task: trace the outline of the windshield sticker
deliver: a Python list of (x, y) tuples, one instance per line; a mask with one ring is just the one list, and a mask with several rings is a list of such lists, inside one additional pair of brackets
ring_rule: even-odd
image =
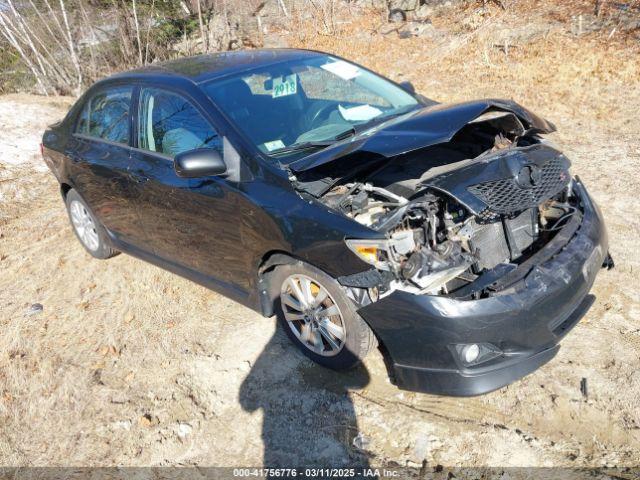
[(350, 80), (356, 77), (361, 73), (358, 67), (347, 62), (338, 60), (338, 61), (326, 63), (320, 67), (334, 74), (345, 80)]
[(276, 98), (291, 95), (296, 94), (297, 90), (297, 74), (292, 74), (287, 76), (275, 78), (273, 80), (272, 98)]
[(370, 105), (366, 104), (367, 105), (363, 105), (350, 108), (345, 108), (340, 105), (338, 107), (340, 113), (343, 118), (348, 121), (367, 121), (372, 119), (384, 113), (381, 110)]
[(266, 142), (262, 145), (266, 148), (266, 150), (270, 152), (285, 147), (285, 145), (282, 140), (275, 140), (273, 141)]

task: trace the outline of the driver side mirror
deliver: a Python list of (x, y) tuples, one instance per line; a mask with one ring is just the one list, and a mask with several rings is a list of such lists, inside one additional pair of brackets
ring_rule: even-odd
[(219, 151), (214, 149), (205, 148), (190, 150), (176, 155), (174, 161), (174, 167), (178, 176), (184, 178), (195, 178), (209, 176), (219, 176), (224, 175), (227, 171), (227, 167), (223, 160)]
[(409, 81), (404, 81), (399, 83), (399, 86), (408, 92), (415, 95), (416, 92), (415, 89), (414, 85)]

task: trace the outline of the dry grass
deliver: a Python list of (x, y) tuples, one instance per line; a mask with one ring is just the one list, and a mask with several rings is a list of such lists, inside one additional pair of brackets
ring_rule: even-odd
[[(450, 399), (401, 392), (389, 385), (379, 355), (374, 355), (363, 370), (340, 376), (311, 366), (276, 329), (274, 323), (203, 288), (123, 254), (106, 262), (91, 260), (73, 237), (52, 175), (38, 170), (37, 142), (44, 125), (63, 113), (65, 104), (42, 106), (42, 98), (23, 96), (0, 97), (0, 149), (11, 154), (0, 162), (0, 377), (0, 465), (249, 465), (285, 463), (338, 465), (367, 458), (376, 465), (393, 461), (403, 465), (486, 465), (577, 466), (634, 465), (640, 457), (640, 376), (637, 366), (640, 350), (640, 262), (640, 205), (637, 200), (640, 153), (637, 113), (640, 109), (640, 58), (637, 44), (629, 37), (603, 31), (576, 36), (571, 33), (571, 9), (543, 0), (522, 15), (513, 2), (506, 12), (492, 7), (485, 13), (474, 6), (433, 17), (439, 36), (404, 40), (376, 33), (381, 17), (376, 13), (341, 24), (338, 36), (289, 35), (292, 44), (335, 52), (401, 80), (412, 80), (420, 92), (446, 102), (487, 96), (514, 98), (558, 124), (557, 138), (603, 208), (608, 223), (616, 270), (601, 273), (594, 289), (599, 301), (567, 339), (556, 360), (517, 384), (476, 399)], [(507, 56), (500, 45), (532, 24), (541, 35), (512, 43)], [(369, 440), (366, 455), (352, 446), (358, 430)], [(589, 378), (589, 400), (580, 397), (580, 378)], [(27, 315), (28, 306), (39, 301), (45, 308), (41, 314)]]
[[(510, 2), (510, 8), (505, 12), (496, 7), (484, 9), (471, 2), (467, 8), (447, 10), (431, 18), (437, 34), (400, 40), (396, 34), (383, 35), (378, 33), (385, 17), (379, 13), (372, 13), (343, 25), (339, 36), (310, 36), (302, 39), (291, 34), (292, 45), (335, 53), (357, 61), (398, 81), (411, 80), (420, 92), (439, 101), (460, 101), (481, 97), (498, 97), (511, 98), (555, 119), (567, 116), (585, 122), (614, 119), (618, 123), (608, 126), (613, 132), (619, 128), (632, 133), (633, 108), (640, 93), (640, 44), (634, 36), (618, 34), (608, 39), (609, 29), (579, 36), (571, 33), (573, 16), (592, 7), (592, 2)], [(508, 53), (503, 49), (506, 42), (509, 46)]]

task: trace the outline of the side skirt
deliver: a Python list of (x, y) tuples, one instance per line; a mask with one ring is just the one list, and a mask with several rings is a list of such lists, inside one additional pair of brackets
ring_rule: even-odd
[(262, 313), (262, 309), (256, 301), (255, 297), (245, 290), (237, 286), (203, 274), (197, 271), (166, 259), (154, 254), (134, 245), (124, 242), (119, 239), (111, 232), (107, 230), (107, 233), (111, 242), (116, 249), (178, 275), (183, 277), (229, 298), (257, 312)]

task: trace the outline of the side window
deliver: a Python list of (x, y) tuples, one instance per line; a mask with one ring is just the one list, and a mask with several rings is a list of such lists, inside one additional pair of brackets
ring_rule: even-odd
[(182, 97), (164, 90), (152, 88), (142, 88), (140, 96), (138, 131), (139, 138), (138, 142), (139, 148), (164, 154), (173, 157), (178, 154), (187, 151), (200, 148), (217, 148), (222, 154), (222, 143), (220, 137), (192, 104)]
[(76, 132), (93, 137), (118, 143), (128, 144), (130, 131), (129, 113), (131, 104), (132, 87), (117, 87), (107, 89), (96, 94), (87, 101), (81, 113), (76, 126)]

